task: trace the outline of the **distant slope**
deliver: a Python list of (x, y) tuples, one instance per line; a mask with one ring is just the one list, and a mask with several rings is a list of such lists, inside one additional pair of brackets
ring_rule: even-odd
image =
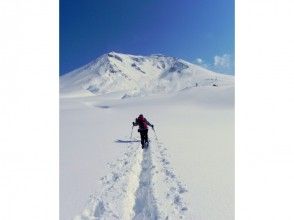
[(196, 65), (177, 58), (162, 55), (138, 56), (123, 54), (112, 52), (104, 55), (84, 66), (66, 74), (60, 77), (60, 91), (62, 96), (80, 96), (97, 95), (114, 92), (122, 92), (124, 98), (131, 96), (143, 96), (148, 94), (167, 93), (178, 91), (188, 88), (198, 86), (228, 86), (234, 84), (234, 77), (213, 72)]

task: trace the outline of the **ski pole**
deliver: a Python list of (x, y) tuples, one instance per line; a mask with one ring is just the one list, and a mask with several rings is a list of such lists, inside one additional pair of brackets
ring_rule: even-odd
[(156, 141), (158, 142), (158, 139), (154, 128), (152, 126), (152, 129), (154, 133)]
[(130, 141), (132, 139), (133, 129), (134, 126), (132, 126), (130, 138)]

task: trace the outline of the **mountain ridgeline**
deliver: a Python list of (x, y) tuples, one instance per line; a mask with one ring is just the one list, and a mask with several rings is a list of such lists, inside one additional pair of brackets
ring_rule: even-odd
[(234, 86), (234, 78), (233, 76), (216, 73), (199, 66), (177, 58), (157, 54), (149, 56), (136, 56), (112, 52), (103, 55), (88, 64), (66, 74), (60, 77), (60, 92), (62, 96), (85, 96), (100, 95), (110, 93), (121, 93), (123, 98), (137, 96), (143, 96), (151, 94), (158, 94), (175, 92), (194, 87), (211, 87)]

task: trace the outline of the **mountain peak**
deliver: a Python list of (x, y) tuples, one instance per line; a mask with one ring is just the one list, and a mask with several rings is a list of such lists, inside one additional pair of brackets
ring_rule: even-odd
[(119, 61), (122, 62), (123, 60), (121, 56), (122, 54), (117, 53), (113, 52), (111, 52), (107, 54), (108, 58), (114, 58)]
[(160, 54), (155, 54), (148, 56), (133, 55), (118, 53), (113, 51), (103, 55), (86, 65), (65, 75), (61, 76), (60, 85), (61, 93), (77, 93), (82, 91), (94, 95), (115, 92), (124, 92), (134, 94), (164, 93), (180, 91), (180, 90), (197, 86), (220, 86), (233, 85), (234, 77), (226, 75), (218, 74), (178, 58), (167, 56)]

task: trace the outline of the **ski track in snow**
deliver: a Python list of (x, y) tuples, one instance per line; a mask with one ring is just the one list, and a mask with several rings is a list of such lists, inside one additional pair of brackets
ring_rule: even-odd
[(178, 180), (168, 158), (167, 150), (162, 144), (153, 139), (148, 149), (141, 150), (140, 143), (134, 142), (130, 144), (122, 158), (113, 163), (109, 164), (110, 168), (110, 173), (99, 180), (99, 191), (91, 195), (82, 213), (74, 218), (74, 220), (91, 220), (118, 219), (149, 220), (162, 219), (166, 220), (171, 219), (183, 219), (188, 209), (187, 205), (184, 200), (184, 195), (187, 191), (186, 187)]

